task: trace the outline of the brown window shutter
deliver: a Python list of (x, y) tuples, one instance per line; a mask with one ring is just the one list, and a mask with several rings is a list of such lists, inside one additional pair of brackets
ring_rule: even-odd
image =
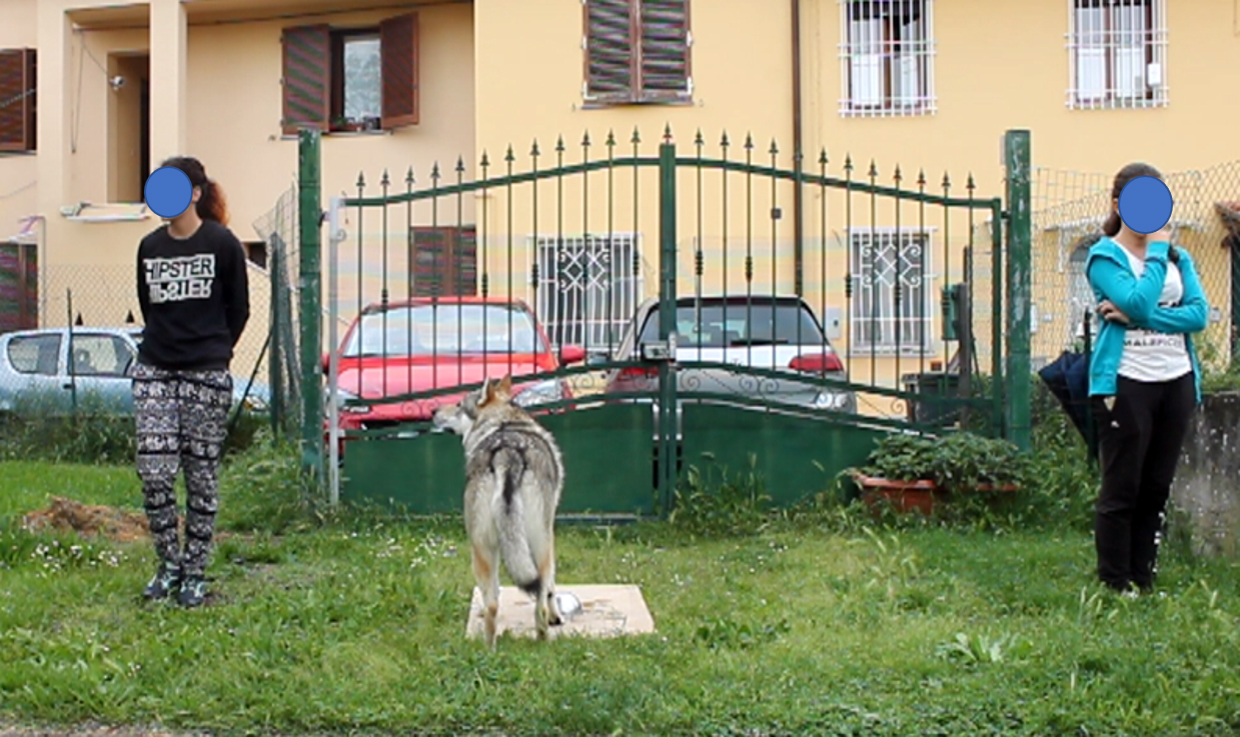
[(413, 295), (417, 297), (446, 296), (474, 296), (477, 292), (477, 243), (475, 226), (450, 227), (444, 226), (437, 227), (415, 226), (412, 230), (411, 274), (413, 281)]
[(330, 29), (326, 24), (286, 28), (283, 33), (283, 130), (285, 134), (296, 134), (300, 128), (308, 126), (328, 130), (330, 93), (331, 43)]
[(36, 88), (37, 84), (36, 53), (34, 49), (0, 49), (0, 151), (33, 151), (36, 147)]
[(412, 259), (413, 294), (417, 297), (443, 296), (448, 293), (447, 280), (451, 255), (451, 247), (448, 234), (445, 229), (422, 226), (415, 226), (412, 230)]
[(635, 0), (586, 0), (586, 26), (586, 93), (589, 98), (602, 100), (631, 100), (635, 92), (636, 65)]
[(643, 99), (671, 99), (683, 97), (689, 94), (689, 63), (688, 0), (641, 0), (640, 24), (641, 28), (641, 91)]
[(477, 296), (477, 249), (476, 226), (464, 226), (456, 230), (455, 269), (453, 288), (459, 296)]
[(380, 40), (382, 91), (382, 126), (385, 130), (419, 124), (419, 93), (418, 84), (419, 62), (418, 24), (416, 14), (406, 14), (385, 20), (380, 24)]

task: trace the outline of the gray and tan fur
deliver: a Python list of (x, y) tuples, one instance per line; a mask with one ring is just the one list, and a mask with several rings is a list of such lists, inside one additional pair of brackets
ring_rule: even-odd
[(513, 583), (535, 599), (535, 623), (539, 639), (547, 639), (549, 626), (562, 623), (555, 597), (554, 521), (561, 495), (564, 475), (561, 453), (553, 436), (525, 411), (512, 403), (511, 376), (498, 381), (486, 380), (481, 388), (466, 395), (458, 404), (438, 408), (433, 419), (434, 426), (461, 434), (465, 455), (464, 521), (471, 544), (474, 576), (483, 598), (486, 642), (489, 648), (495, 647), (499, 589), (499, 564), (501, 559)]

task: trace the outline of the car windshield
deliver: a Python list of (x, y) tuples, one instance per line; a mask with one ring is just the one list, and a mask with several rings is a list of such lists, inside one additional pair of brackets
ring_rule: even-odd
[(425, 356), (482, 353), (525, 353), (546, 352), (546, 345), (537, 334), (532, 316), (526, 311), (505, 305), (453, 304), (452, 305), (400, 307), (364, 315), (352, 333), (342, 355), (348, 357), (393, 356)]
[[(676, 325), (678, 343), (684, 347), (718, 348), (739, 346), (797, 344), (821, 344), (825, 342), (824, 335), (814, 316), (798, 300), (778, 300), (755, 298), (749, 303), (744, 297), (726, 300), (702, 300), (700, 310), (691, 302), (677, 304)], [(659, 311), (657, 307), (648, 314), (640, 335), (640, 343), (645, 344), (658, 341)]]

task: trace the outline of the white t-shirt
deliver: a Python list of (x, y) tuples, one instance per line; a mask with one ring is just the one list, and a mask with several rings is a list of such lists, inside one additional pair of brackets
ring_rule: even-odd
[[(1123, 352), (1118, 374), (1129, 379), (1144, 382), (1163, 382), (1177, 379), (1193, 371), (1191, 361), (1188, 353), (1184, 335), (1160, 333), (1154, 331), (1129, 327), (1126, 332)], [(1168, 261), (1165, 279), (1159, 301), (1159, 306), (1168, 307), (1177, 305), (1183, 297), (1183, 279), (1178, 266)], [(1138, 279), (1142, 276), (1145, 264), (1142, 260), (1123, 247), (1133, 272)]]

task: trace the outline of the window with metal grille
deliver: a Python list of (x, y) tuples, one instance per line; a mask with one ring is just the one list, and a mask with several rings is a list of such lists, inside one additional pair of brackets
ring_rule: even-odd
[(903, 351), (919, 352), (924, 344), (928, 350), (933, 341), (931, 299), (931, 237), (926, 231), (883, 229), (850, 232), (852, 293), (850, 308), (851, 331), (850, 342), (854, 349), (875, 349), (886, 352)]
[(537, 237), (536, 254), (538, 267), (537, 300), (538, 316), (554, 346), (577, 345), (593, 349), (618, 346), (624, 329), (635, 313), (643, 291), (643, 278), (640, 262), (639, 238), (632, 234), (612, 234), (610, 239), (605, 235), (587, 235), (583, 237)]
[(840, 46), (842, 96), (840, 103), (840, 113), (849, 116), (897, 116), (930, 113), (935, 111), (934, 73), (933, 0), (840, 0), (842, 40)]
[(1070, 59), (1070, 75), (1067, 106), (1076, 109), (1103, 109), (1159, 107), (1169, 104), (1166, 80), (1167, 54), (1167, 32), (1164, 0), (1069, 0), (1069, 32), (1067, 36)]
[(585, 54), (585, 77), (583, 93), (587, 101), (602, 103), (649, 103), (688, 100), (692, 93), (689, 50), (692, 40), (689, 28), (689, 0), (583, 0), (585, 10), (583, 47)]

